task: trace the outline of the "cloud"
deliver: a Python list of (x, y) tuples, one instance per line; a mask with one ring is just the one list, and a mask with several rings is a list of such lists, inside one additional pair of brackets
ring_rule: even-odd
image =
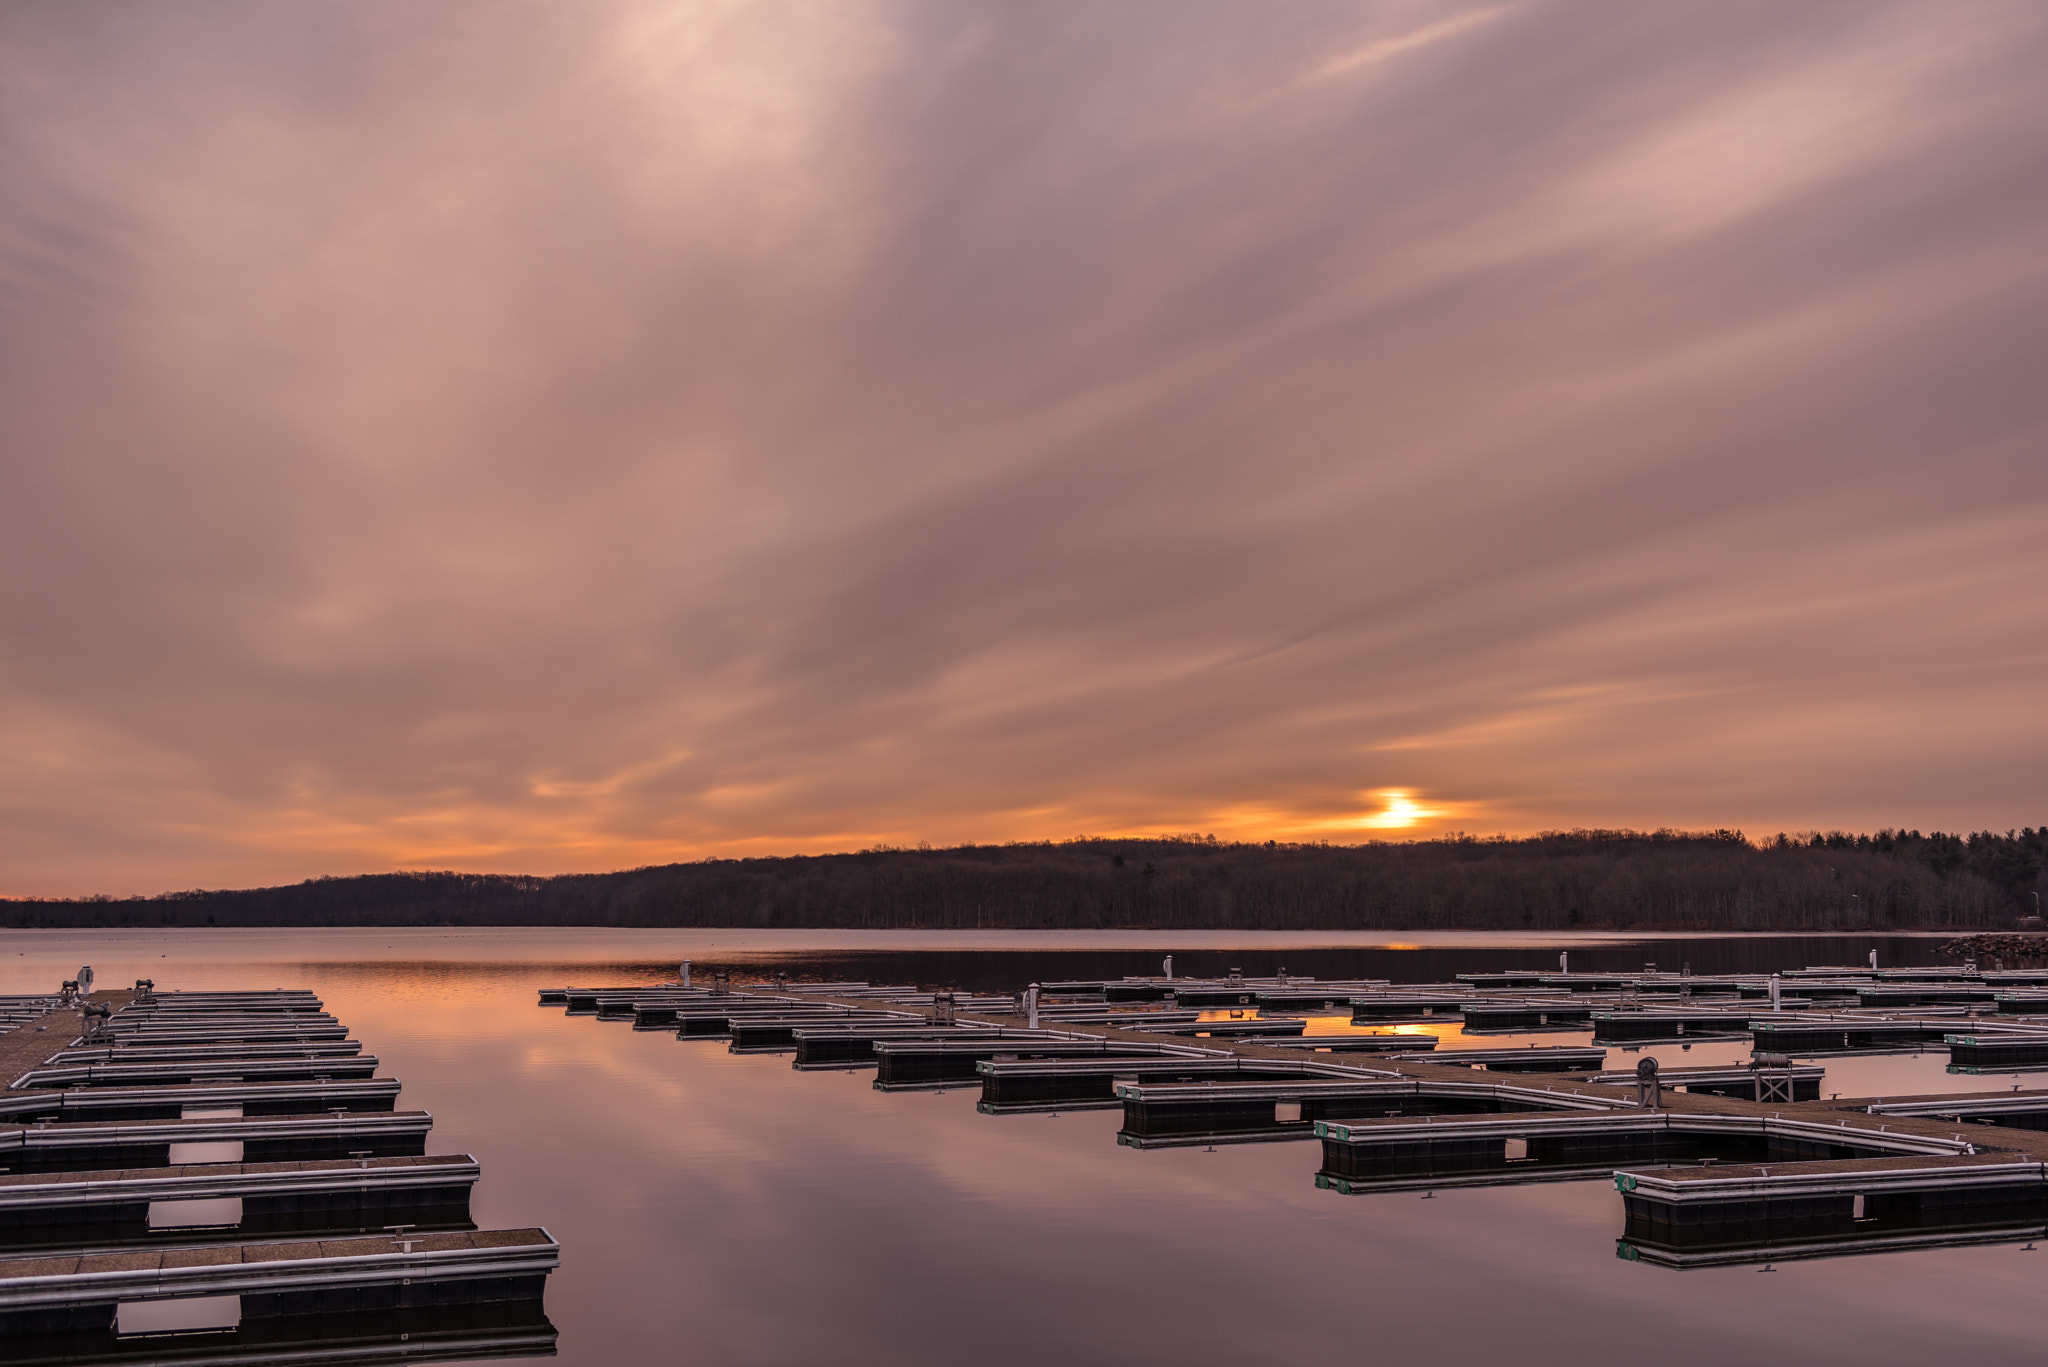
[(1370, 820), (1393, 790), (1440, 816), (1406, 827), (2012, 825), (2040, 822), (2048, 471), (2036, 360), (2048, 338), (2039, 70), (2048, 20), (2018, 3), (1938, 14), (1912, 6), (1354, 7), (620, 4), (576, 7), (200, 4), (123, 16), (82, 5), (0, 15), (0, 629), (0, 892), (131, 892), (418, 865), (551, 871), (734, 853), (1164, 829), (1276, 837)]

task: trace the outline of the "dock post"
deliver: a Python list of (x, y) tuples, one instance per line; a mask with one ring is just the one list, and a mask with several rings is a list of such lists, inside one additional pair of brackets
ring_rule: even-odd
[(1169, 982), (1173, 981), (1173, 955), (1167, 955), (1163, 961), (1163, 968), (1165, 979)]
[(1027, 989), (1026, 994), (1026, 1002), (1029, 1028), (1036, 1031), (1039, 1027), (1039, 1017), (1038, 1004), (1040, 988), (1038, 983), (1031, 983)]
[(1869, 966), (1874, 972), (1878, 966), (1877, 962), (1878, 956), (1878, 951), (1874, 948), (1869, 951)]
[(1779, 973), (1773, 972), (1770, 977), (1770, 999), (1772, 1012), (1776, 1013), (1781, 1011), (1780, 996), (1781, 977)]
[(691, 987), (691, 974), (692, 966), (691, 961), (684, 960), (680, 966), (680, 985), (686, 989)]
[(1661, 1102), (1661, 1087), (1658, 1077), (1658, 1064), (1655, 1057), (1644, 1057), (1637, 1065), (1638, 1105), (1648, 1109), (1659, 1109)]
[(1568, 950), (1559, 954), (1559, 968), (1560, 974), (1568, 975), (1569, 971), (1568, 964)]

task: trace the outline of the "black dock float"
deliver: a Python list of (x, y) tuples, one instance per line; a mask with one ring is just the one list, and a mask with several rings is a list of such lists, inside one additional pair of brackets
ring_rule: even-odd
[(194, 1111), (248, 1115), (304, 1115), (339, 1110), (355, 1113), (392, 1112), (401, 1088), (396, 1079), (374, 1078), (323, 1082), (229, 1083), (151, 1087), (0, 1091), (0, 1124), (37, 1121), (152, 1120), (184, 1118)]
[(855, 1031), (865, 1024), (871, 1033), (907, 1029), (933, 1029), (931, 1025), (914, 1016), (895, 1014), (870, 1016), (857, 1013), (822, 1020), (815, 1014), (786, 1016), (774, 1015), (748, 1019), (735, 1017), (729, 1023), (730, 1051), (737, 1054), (793, 1051), (797, 1046), (797, 1036), (802, 1032), (830, 1030), (841, 1020)]
[(47, 1060), (46, 1066), (117, 1062), (160, 1065), (203, 1062), (286, 1059), (330, 1059), (354, 1057), (361, 1053), (361, 1043), (354, 1040), (205, 1043), (158, 1042), (147, 1039), (116, 1044), (81, 1044), (61, 1049)]
[(2037, 1033), (1980, 1034), (1945, 1034), (1942, 1038), (1948, 1049), (1950, 1066), (1960, 1072), (1999, 1071), (2006, 1068), (2048, 1064), (2048, 1030)]
[(880, 1061), (873, 1044), (879, 1040), (902, 1043), (941, 1042), (967, 1037), (978, 1038), (1038, 1039), (1052, 1038), (1043, 1031), (1009, 1030), (999, 1027), (889, 1024), (836, 1026), (806, 1026), (793, 1031), (795, 1056), (792, 1065), (796, 1070), (819, 1070), (877, 1066)]
[(0, 1167), (16, 1173), (172, 1166), (189, 1162), (262, 1162), (421, 1155), (433, 1118), (423, 1111), (385, 1113), (266, 1117), (214, 1117), (140, 1122), (95, 1122), (0, 1126)]
[(1628, 1042), (1746, 1036), (1750, 1034), (1750, 1014), (1742, 1009), (1684, 1011), (1661, 1006), (1640, 1011), (1603, 1011), (1593, 1013), (1591, 1020), (1595, 1041)]
[(1436, 1037), (1425, 1035), (1409, 1035), (1335, 1033), (1305, 1034), (1295, 1037), (1264, 1038), (1257, 1041), (1261, 1046), (1303, 1053), (1314, 1052), (1388, 1054), (1397, 1057), (1409, 1056), (1419, 1058), (1437, 1046)]
[(1912, 1051), (1927, 1045), (1941, 1043), (1957, 1026), (1956, 1020), (1895, 1020), (1832, 1015), (1821, 1018), (1799, 1017), (1785, 1020), (1751, 1016), (1749, 1028), (1756, 1050), (1803, 1056), (1861, 1052)]
[(0, 1248), (11, 1251), (121, 1243), (139, 1245), (262, 1237), (361, 1234), (399, 1224), (422, 1229), (472, 1229), (468, 1201), (481, 1169), (470, 1155), (246, 1164), (209, 1164), (87, 1172), (0, 1175)]
[(1404, 995), (1387, 994), (1352, 997), (1349, 1003), (1354, 1024), (1367, 1024), (1428, 1020), (1449, 1017), (1461, 1017), (1468, 1000), (1452, 995)]
[(984, 1088), (977, 1109), (986, 1115), (1122, 1107), (1116, 1088), (1124, 1083), (1155, 1082), (1315, 1080), (1340, 1073), (1356, 1077), (1398, 1079), (1396, 1074), (1376, 1073), (1302, 1060), (1252, 1060), (1234, 1056), (1204, 1057), (1169, 1056), (1146, 1058), (1097, 1058), (1015, 1061), (983, 1060), (975, 1066)]
[(1599, 1113), (1539, 1114), (1417, 1123), (1397, 1120), (1316, 1123), (1316, 1134), (1323, 1142), (1323, 1166), (1317, 1177), (1318, 1187), (1349, 1193), (1416, 1188), (1577, 1179), (1633, 1165), (1716, 1162), (1810, 1162), (1917, 1154), (1940, 1155), (1975, 1152), (1970, 1143), (1886, 1131), (1867, 1125), (1667, 1111), (1628, 1110)]
[(374, 1055), (356, 1055), (343, 1057), (304, 1059), (223, 1060), (185, 1063), (92, 1063), (73, 1065), (50, 1065), (33, 1068), (13, 1083), (13, 1089), (34, 1089), (192, 1084), (248, 1080), (305, 1081), (373, 1077), (380, 1062)]
[(1465, 1116), (1563, 1109), (1572, 1106), (1600, 1109), (1604, 1103), (1562, 1093), (1502, 1084), (1421, 1081), (1396, 1077), (1382, 1080), (1318, 1078), (1252, 1082), (1119, 1083), (1115, 1091), (1124, 1104), (1124, 1122), (1117, 1141), (1125, 1147), (1147, 1148), (1314, 1138), (1325, 1121), (1366, 1117)]
[(2004, 1237), (2034, 1236), (2048, 1220), (2048, 1182), (2040, 1161), (2014, 1161), (2009, 1154), (1918, 1158), (1618, 1171), (1613, 1178), (1625, 1204), (1625, 1232), (1616, 1250), (1623, 1259), (1683, 1267), (1817, 1256), (1919, 1245), (1957, 1233), (1996, 1231)]
[(1962, 1094), (1943, 1097), (1918, 1097), (1907, 1100), (1869, 1103), (1862, 1107), (1866, 1114), (1889, 1116), (1930, 1118), (1960, 1123), (2030, 1130), (2048, 1130), (2048, 1092), (2035, 1092)]
[(1124, 1027), (1135, 1031), (1170, 1036), (1225, 1038), (1300, 1037), (1304, 1034), (1307, 1022), (1304, 1018), (1281, 1018), (1260, 1017), (1235, 1020), (1223, 1019), (1138, 1024)]
[(1543, 1072), (1571, 1073), (1597, 1070), (1605, 1064), (1607, 1050), (1596, 1046), (1529, 1046), (1519, 1049), (1472, 1050), (1457, 1049), (1413, 1055), (1395, 1055), (1396, 1059), (1475, 1068), (1488, 1071), (1520, 1073)]
[(1268, 1009), (1338, 1010), (1346, 1006), (1353, 995), (1371, 992), (1389, 986), (1385, 980), (1335, 980), (1323, 982), (1307, 978), (1291, 978), (1284, 981), (1255, 979), (1209, 982), (1194, 980), (1175, 982), (1171, 996), (1179, 1006), (1200, 1009), (1262, 1006)]
[(1928, 1006), (1994, 1002), (2000, 994), (2000, 989), (1988, 984), (1970, 984), (1867, 985), (1856, 988), (1859, 1005), (1867, 1009), (1896, 1009)]
[(539, 1299), (241, 1320), (238, 1327), (188, 1335), (91, 1333), (39, 1338), (0, 1349), (0, 1360), (12, 1367), (280, 1367), (286, 1364), (320, 1364), (324, 1367), (412, 1367), (416, 1364), (555, 1357), (558, 1335)]
[(109, 1030), (104, 1041), (94, 1041), (124, 1052), (131, 1049), (158, 1049), (176, 1046), (242, 1046), (257, 1047), (273, 1045), (313, 1046), (348, 1040), (347, 1028), (336, 1023), (331, 1025), (188, 1028), (131, 1031)]
[[(1128, 979), (1100, 984), (1101, 997), (1107, 1002), (1162, 1001), (1170, 997), (1178, 984), (1162, 978)], [(1072, 995), (1086, 995), (1085, 985), (1076, 983), (1062, 985)]]
[(1261, 989), (1257, 994), (1257, 1003), (1262, 1009), (1270, 1011), (1305, 1010), (1314, 1011), (1337, 1011), (1349, 1007), (1353, 994), (1371, 987), (1384, 987), (1386, 983), (1364, 984), (1353, 982), (1336, 982), (1320, 984), (1310, 982), (1297, 986)]
[(1603, 1009), (1598, 1004), (1580, 1001), (1537, 999), (1520, 1003), (1469, 1003), (1460, 1010), (1464, 1026), (1468, 1033), (1501, 1033), (1552, 1030), (1579, 1030), (1589, 1028), (1595, 1011)]
[[(915, 1024), (925, 1018), (914, 1014), (855, 1011), (845, 1008), (820, 1005), (808, 1007), (772, 1004), (706, 1008), (692, 1007), (678, 1010), (670, 1022), (652, 1021), (650, 1027), (673, 1029), (679, 1039), (721, 1040), (730, 1038), (734, 1024), (750, 1020), (772, 1020), (795, 1024), (827, 1025), (835, 1021), (894, 1020)], [(641, 1024), (641, 1017), (635, 1015), (635, 1028), (651, 1028)]]
[(541, 1300), (547, 1275), (559, 1264), (559, 1247), (543, 1228), (315, 1241), (0, 1259), (0, 1338), (9, 1357), (52, 1352), (51, 1340), (86, 1336), (104, 1345), (130, 1307), (174, 1299), (239, 1296), (239, 1321), (324, 1316)]
[(1018, 1060), (1097, 1057), (1130, 1058), (1170, 1056), (1203, 1056), (1202, 1052), (1168, 1044), (1150, 1045), (1107, 1041), (1084, 1037), (1041, 1039), (985, 1039), (977, 1035), (974, 1039), (906, 1042), (876, 1041), (872, 1047), (878, 1059), (878, 1075), (874, 1085), (879, 1090), (916, 1090), (981, 1084), (976, 1068), (979, 1061), (1013, 1057)]

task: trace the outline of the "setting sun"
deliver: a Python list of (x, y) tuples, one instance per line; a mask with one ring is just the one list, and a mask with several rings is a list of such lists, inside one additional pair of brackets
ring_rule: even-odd
[(1410, 790), (1390, 789), (1377, 794), (1384, 804), (1381, 811), (1359, 819), (1353, 824), (1370, 829), (1393, 830), (1411, 828), (1419, 823), (1443, 815), (1440, 810), (1423, 807), (1414, 801)]

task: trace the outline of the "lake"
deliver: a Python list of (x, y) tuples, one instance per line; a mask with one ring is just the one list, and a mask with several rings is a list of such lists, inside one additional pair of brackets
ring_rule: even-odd
[[(1138, 1151), (1116, 1145), (1117, 1111), (983, 1117), (972, 1091), (881, 1095), (868, 1072), (797, 1074), (785, 1056), (731, 1056), (722, 1042), (688, 1042), (535, 1005), (539, 987), (671, 980), (680, 959), (736, 973), (1009, 990), (1031, 980), (1154, 973), (1168, 951), (1180, 976), (1245, 972), (1436, 981), (1461, 971), (1550, 966), (1568, 949), (1574, 970), (1752, 971), (1860, 961), (1875, 947), (1884, 966), (1937, 963), (1942, 937), (1387, 936), (520, 930), (217, 930), (172, 932), (8, 932), (0, 947), (0, 992), (48, 990), (88, 961), (108, 988), (148, 975), (163, 989), (309, 987), (436, 1121), (428, 1152), (473, 1152), (484, 1168), (473, 1211), (481, 1226), (545, 1225), (564, 1246), (546, 1301), (568, 1363), (840, 1364), (1368, 1361), (1718, 1364), (1797, 1352), (1806, 1362), (2037, 1362), (2048, 1321), (2039, 1286), (2048, 1258), (2010, 1244), (1681, 1272), (1616, 1259), (1623, 1212), (1608, 1180), (1366, 1196), (1317, 1191), (1313, 1142)], [(1935, 1053), (1827, 1060), (1827, 1090), (1851, 1095), (2011, 1088), (2013, 1078), (1949, 1078)], [(1649, 1049), (1670, 1062), (1734, 1062), (1747, 1046), (1705, 1043)]]

